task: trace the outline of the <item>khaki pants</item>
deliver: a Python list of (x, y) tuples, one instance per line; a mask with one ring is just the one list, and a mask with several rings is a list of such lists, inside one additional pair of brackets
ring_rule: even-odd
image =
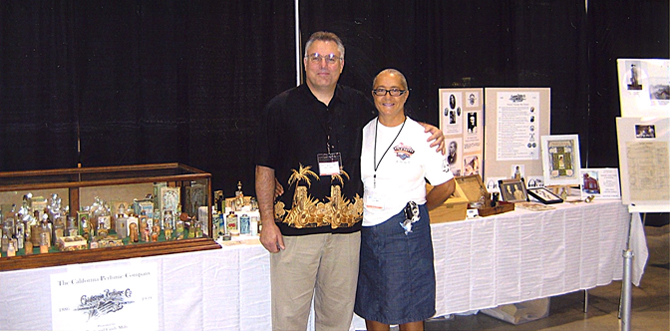
[(337, 331), (348, 330), (352, 321), (359, 265), (360, 243), (360, 232), (346, 234), (316, 234), (300, 236), (284, 236), (285, 250), (271, 254), (271, 285), (273, 330), (290, 331), (301, 331), (306, 330), (313, 295), (314, 297), (315, 323), (315, 331)]

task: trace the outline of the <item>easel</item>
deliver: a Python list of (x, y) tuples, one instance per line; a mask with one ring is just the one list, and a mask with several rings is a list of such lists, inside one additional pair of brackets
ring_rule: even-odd
[[(668, 166), (668, 152), (670, 148), (670, 104), (656, 102), (651, 95), (651, 88), (654, 83), (648, 77), (662, 77), (667, 80), (669, 73), (670, 61), (666, 59), (617, 59), (619, 93), (622, 117), (616, 119), (622, 198), (623, 204), (628, 204), (631, 217), (626, 247), (623, 253), (624, 263), (620, 308), (621, 330), (630, 331), (630, 323), (632, 292), (631, 282), (634, 254), (631, 241), (637, 233), (633, 231), (634, 226), (642, 226), (640, 214), (650, 212), (670, 212), (670, 191), (660, 192), (658, 200), (654, 199), (655, 190), (667, 189), (670, 175), (670, 166)], [(634, 188), (630, 188), (631, 182), (630, 177), (639, 173), (645, 174), (633, 179)], [(631, 197), (631, 189), (638, 190), (637, 201)], [(641, 170), (640, 165), (635, 163), (641, 159), (646, 159), (641, 168), (647, 167)], [(643, 77), (637, 77), (637, 70), (642, 71)], [(656, 149), (653, 153), (648, 151)], [(628, 169), (634, 169), (631, 173)]]
[[(617, 118), (617, 126), (622, 196), (622, 203), (627, 204), (631, 218), (626, 246), (623, 252), (624, 265), (619, 315), (621, 319), (621, 330), (629, 331), (631, 314), (633, 264), (634, 260), (643, 256), (635, 256), (633, 239), (641, 232), (643, 233), (640, 214), (651, 212), (670, 212), (670, 202), (667, 197), (670, 196), (670, 192), (653, 192), (668, 187), (667, 183), (670, 170), (667, 159), (670, 149), (670, 118), (664, 118)], [(651, 138), (640, 135), (639, 128), (654, 127), (655, 136)], [(629, 169), (633, 168), (640, 172), (639, 167), (647, 168), (642, 170), (643, 177), (638, 176), (633, 181), (637, 185), (631, 189), (631, 176), (636, 177), (638, 172), (629, 173)], [(632, 198), (631, 190), (637, 190), (637, 199)], [(653, 189), (645, 185), (657, 185)], [(644, 164), (639, 164), (640, 160), (644, 160)]]

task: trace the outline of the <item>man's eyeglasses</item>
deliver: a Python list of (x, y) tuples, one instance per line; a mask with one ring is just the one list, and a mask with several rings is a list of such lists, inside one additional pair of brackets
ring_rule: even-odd
[(397, 88), (393, 88), (389, 90), (382, 88), (376, 88), (378, 89), (373, 89), (372, 92), (375, 96), (384, 96), (388, 93), (392, 96), (396, 97), (404, 94), (408, 90), (401, 90)]
[(311, 64), (320, 64), (322, 59), (324, 59), (328, 65), (336, 64), (338, 60), (342, 60), (342, 58), (337, 56), (334, 54), (321, 55), (318, 53), (314, 53), (312, 54), (306, 55), (305, 58), (307, 58)]

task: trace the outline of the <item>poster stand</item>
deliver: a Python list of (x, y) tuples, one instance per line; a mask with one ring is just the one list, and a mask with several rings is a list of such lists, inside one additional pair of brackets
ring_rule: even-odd
[(643, 230), (636, 231), (635, 227), (642, 227), (640, 213), (653, 212), (670, 212), (670, 170), (668, 152), (670, 148), (670, 100), (667, 95), (670, 90), (669, 77), (670, 59), (617, 59), (619, 93), (622, 117), (617, 119), (617, 130), (621, 178), (622, 202), (628, 205), (631, 218), (626, 249), (623, 253), (624, 265), (620, 310), (621, 330), (630, 331), (630, 322), (632, 294), (632, 280), (634, 269), (637, 265), (633, 264), (636, 249), (639, 253), (637, 264), (643, 259), (646, 264), (646, 258), (638, 248), (646, 249), (646, 241), (641, 248), (639, 241), (645, 241), (644, 235), (636, 239)]
[(617, 118), (617, 129), (622, 195), (622, 203), (628, 204), (631, 217), (626, 247), (623, 253), (624, 265), (620, 306), (621, 330), (630, 331), (631, 308), (632, 302), (632, 285), (636, 280), (635, 273), (641, 274), (647, 259), (646, 242), (641, 220), (641, 213), (654, 212), (670, 212), (670, 117), (654, 117), (650, 118), (636, 117)]
[(489, 192), (498, 191), (497, 185), (489, 185), (489, 183), (496, 183), (501, 179), (505, 179), (521, 177), (525, 178), (528, 187), (538, 187), (545, 186), (541, 153), (541, 137), (550, 134), (551, 103), (551, 88), (485, 88), (485, 116), (484, 181), (487, 185)]

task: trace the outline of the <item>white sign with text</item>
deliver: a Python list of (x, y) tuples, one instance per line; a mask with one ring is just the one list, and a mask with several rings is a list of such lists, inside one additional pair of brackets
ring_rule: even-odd
[(102, 331), (125, 330), (158, 330), (158, 275), (156, 263), (141, 263), (130, 262), (125, 266), (119, 266), (90, 269), (84, 269), (80, 266), (72, 266), (67, 272), (51, 275), (52, 330), (81, 330)]

